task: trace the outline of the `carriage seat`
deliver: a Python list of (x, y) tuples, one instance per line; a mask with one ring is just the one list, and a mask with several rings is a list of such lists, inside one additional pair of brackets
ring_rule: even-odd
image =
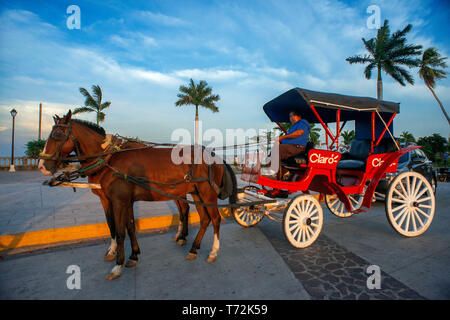
[[(370, 140), (362, 139), (355, 139), (351, 142), (350, 151), (342, 154), (341, 159), (337, 166), (337, 169), (359, 170), (364, 171), (367, 159), (369, 156), (371, 144)], [(373, 154), (378, 154), (394, 152), (397, 149), (393, 140), (389, 138), (386, 138), (381, 140), (378, 146), (374, 147)]]
[(361, 170), (361, 171), (365, 170), (366, 161), (369, 155), (370, 151), (370, 140), (364, 139), (353, 139), (350, 146), (350, 151), (342, 154), (341, 159), (337, 165), (337, 169), (357, 170)]
[(313, 149), (315, 146), (313, 142), (308, 142), (305, 147), (305, 152), (301, 154), (290, 157), (281, 161), (281, 165), (285, 167), (297, 167), (298, 169), (298, 165), (306, 165), (308, 162), (308, 154), (309, 150)]

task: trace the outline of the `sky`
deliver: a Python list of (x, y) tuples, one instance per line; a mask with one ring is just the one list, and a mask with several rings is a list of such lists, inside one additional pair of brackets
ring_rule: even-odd
[[(292, 88), (297, 87), (313, 90), (361, 96), (376, 97), (376, 78), (368, 80), (363, 76), (364, 65), (349, 65), (345, 60), (349, 56), (365, 53), (361, 38), (374, 38), (377, 30), (367, 28), (367, 19), (372, 15), (366, 11), (371, 4), (380, 7), (381, 22), (388, 18), (392, 33), (411, 23), (414, 27), (407, 37), (410, 43), (436, 47), (443, 56), (449, 56), (450, 4), (446, 1), (427, 0), (389, 1), (264, 0), (206, 1), (173, 0), (169, 1), (6, 1), (0, 0), (0, 156), (11, 156), (12, 108), (16, 108), (15, 152), (18, 157), (24, 154), (26, 141), (38, 139), (39, 102), (43, 104), (43, 139), (47, 137), (51, 129), (53, 114), (64, 115), (70, 109), (82, 106), (85, 101), (78, 89), (101, 85), (104, 101), (112, 102), (102, 126), (109, 132), (156, 142), (170, 142), (174, 129), (185, 128), (193, 133), (194, 106), (176, 107), (178, 88), (191, 78), (195, 81), (206, 80), (220, 98), (218, 114), (201, 108), (199, 114), (204, 130), (215, 127), (224, 133), (226, 129), (266, 129), (274, 127), (262, 110), (263, 104)], [(412, 70), (416, 85), (401, 86), (383, 73), (384, 99), (401, 103), (395, 126), (395, 135), (408, 129), (416, 138), (437, 133), (449, 137), (449, 127), (436, 101), (417, 74), (417, 70)], [(436, 93), (450, 113), (450, 79), (437, 82)], [(73, 14), (66, 9), (71, 5), (80, 7), (80, 29), (69, 29), (66, 22)], [(77, 115), (77, 117), (95, 122), (94, 113)]]

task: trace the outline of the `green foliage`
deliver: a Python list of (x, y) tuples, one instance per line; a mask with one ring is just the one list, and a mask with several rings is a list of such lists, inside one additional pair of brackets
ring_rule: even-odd
[(445, 61), (448, 57), (441, 57), (440, 53), (438, 52), (436, 48), (430, 47), (423, 52), (422, 59), (420, 64), (419, 75), (421, 79), (423, 79), (427, 86), (434, 88), (436, 80), (438, 80), (446, 78), (447, 72), (442, 69), (448, 68)]
[(408, 131), (403, 131), (401, 135), (400, 136), (400, 142), (405, 142), (407, 143), (412, 142), (416, 142), (415, 138), (412, 133), (411, 133)]
[(102, 92), (100, 86), (96, 85), (92, 86), (93, 95), (90, 94), (89, 91), (84, 88), (79, 88), (80, 93), (85, 97), (85, 107), (76, 108), (73, 112), (73, 114), (76, 114), (90, 112), (95, 112), (97, 113), (96, 117), (97, 125), (101, 122), (103, 122), (105, 118), (105, 113), (102, 111), (111, 106), (111, 102), (106, 102), (102, 103)]
[(349, 150), (351, 142), (351, 141), (355, 139), (355, 131), (353, 130), (342, 131), (341, 135), (343, 139), (343, 149), (348, 150)]
[(25, 153), (27, 157), (37, 158), (44, 148), (46, 143), (46, 140), (40, 139), (41, 140), (37, 140), (29, 141), (26, 145), (27, 151), (26, 149)]
[[(367, 64), (364, 73), (367, 80), (371, 78), (373, 69), (376, 69), (378, 76), (378, 81), (381, 82), (381, 71), (383, 71), (394, 79), (403, 86), (405, 86), (405, 81), (414, 85), (414, 79), (406, 68), (417, 67), (420, 65), (420, 60), (414, 57), (421, 54), (422, 45), (412, 45), (406, 43), (406, 35), (411, 29), (413, 25), (409, 24), (403, 29), (396, 32), (391, 35), (388, 20), (384, 20), (384, 24), (378, 31), (376, 37), (368, 40), (362, 38), (362, 41), (368, 53), (364, 56), (358, 55), (345, 59), (351, 64), (358, 63)], [(378, 97), (382, 99), (382, 92), (378, 92)], [(377, 90), (382, 90), (379, 86)]]
[(198, 107), (201, 106), (214, 112), (218, 112), (219, 110), (215, 103), (220, 100), (220, 96), (212, 93), (212, 88), (208, 86), (207, 82), (202, 79), (197, 86), (191, 78), (188, 86), (180, 86), (179, 89), (180, 93), (176, 96), (180, 99), (175, 102), (176, 106), (190, 105), (194, 105), (196, 108), (196, 116), (198, 116)]
[(422, 137), (418, 139), (417, 144), (422, 146), (422, 151), (426, 154), (428, 158), (434, 162), (439, 159), (441, 154), (448, 150), (448, 144), (447, 140), (439, 134), (434, 133), (430, 136)]

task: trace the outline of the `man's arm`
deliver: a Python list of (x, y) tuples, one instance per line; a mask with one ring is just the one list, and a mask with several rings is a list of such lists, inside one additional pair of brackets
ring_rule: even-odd
[(285, 139), (294, 139), (299, 137), (304, 134), (304, 130), (300, 129), (298, 129), (290, 134), (278, 137), (278, 141), (280, 142)]

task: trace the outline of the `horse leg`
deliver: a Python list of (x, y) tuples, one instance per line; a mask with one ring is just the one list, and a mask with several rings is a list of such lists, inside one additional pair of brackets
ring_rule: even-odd
[[(186, 257), (187, 260), (192, 260), (196, 259), (197, 255), (197, 250), (200, 249), (200, 245), (203, 238), (205, 232), (211, 220), (209, 216), (205, 207), (197, 205), (196, 207), (199, 215), (200, 217), (200, 228), (198, 233), (194, 241), (190, 251)], [(195, 195), (193, 195), (194, 200), (197, 201), (201, 201), (199, 197)]]
[(186, 237), (188, 234), (188, 224), (189, 208), (189, 204), (179, 201), (175, 201), (179, 210), (180, 220), (177, 233), (175, 237), (174, 236), (174, 240), (178, 245), (182, 246), (186, 244)]
[(117, 244), (116, 264), (106, 278), (108, 280), (112, 280), (118, 278), (121, 274), (123, 269), (125, 257), (124, 256), (124, 242), (126, 234), (126, 227), (127, 217), (129, 209), (129, 205), (128, 205), (122, 201), (112, 201), (112, 207), (114, 219), (115, 228)]
[(111, 239), (110, 245), (105, 254), (104, 261), (108, 262), (113, 261), (116, 257), (117, 242), (116, 241), (115, 228), (113, 216), (111, 208), (111, 205), (105, 196), (100, 196), (101, 202), (104, 209), (106, 220), (110, 231)]
[(134, 218), (133, 203), (131, 203), (129, 210), (129, 216), (127, 220), (127, 224), (126, 225), (128, 233), (130, 239), (132, 252), (128, 260), (125, 265), (126, 267), (130, 268), (136, 266), (138, 259), (138, 254), (140, 254), (140, 250), (136, 237), (136, 231)]
[(212, 207), (207, 209), (212, 221), (213, 226), (214, 230), (214, 241), (212, 247), (212, 249), (206, 261), (210, 263), (215, 262), (217, 259), (218, 252), (220, 248), (220, 244), (219, 237), (220, 229), (221, 217), (219, 212), (217, 208)]

